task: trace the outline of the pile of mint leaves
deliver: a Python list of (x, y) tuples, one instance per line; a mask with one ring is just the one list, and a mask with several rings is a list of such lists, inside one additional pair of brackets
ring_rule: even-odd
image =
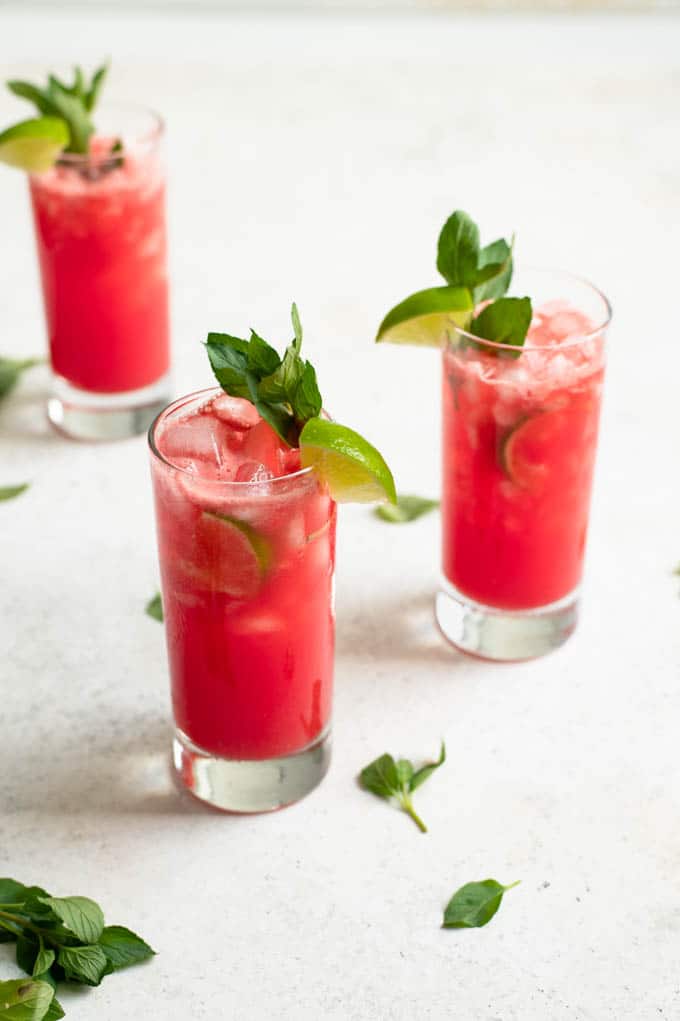
[(513, 271), (513, 242), (499, 239), (481, 248), (479, 227), (465, 211), (457, 210), (448, 218), (439, 235), (437, 251), (437, 269), (449, 285), (466, 288), (469, 292), (474, 307), (487, 303), (471, 320), (467, 331), (485, 340), (518, 348), (517, 355), (521, 352), (532, 318), (532, 307), (529, 297), (505, 297), (511, 283)]
[(53, 897), (39, 886), (27, 886), (11, 878), (0, 878), (0, 942), (16, 944), (16, 963), (30, 978), (0, 982), (0, 1020), (5, 1021), (53, 1021), (66, 1016), (56, 996), (57, 983), (66, 981), (88, 986), (98, 986), (104, 978), (114, 972), (148, 959), (155, 953), (149, 945), (132, 931), (122, 926), (106, 926), (102, 909), (91, 899), (79, 896)]
[(108, 70), (108, 65), (104, 64), (95, 71), (89, 81), (80, 67), (75, 66), (72, 84), (68, 84), (50, 73), (46, 87), (40, 87), (24, 80), (11, 80), (6, 83), (9, 90), (15, 95), (32, 103), (43, 117), (52, 117), (62, 120), (68, 129), (70, 141), (64, 151), (69, 153), (84, 154), (88, 152), (90, 139), (94, 132), (94, 127), (90, 116), (98, 101)]

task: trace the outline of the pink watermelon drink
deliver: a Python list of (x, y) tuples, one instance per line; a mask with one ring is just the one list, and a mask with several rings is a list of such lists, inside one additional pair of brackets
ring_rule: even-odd
[(293, 305), (294, 338), (282, 357), (254, 331), (248, 340), (228, 334), (209, 334), (206, 350), (221, 388), (181, 398), (160, 414), (149, 432), (163, 601), (175, 723), (174, 761), (182, 783), (198, 797), (222, 809), (245, 812), (268, 810), (294, 802), (317, 786), (328, 768), (334, 644), (334, 585), (336, 501), (395, 500), (394, 481), (381, 455), (357, 433), (325, 417), (313, 366), (301, 357), (302, 327)]
[(604, 336), (584, 314), (566, 303), (555, 301), (536, 308), (520, 359), (490, 344), (466, 345), (461, 334), (443, 351), (443, 479), (442, 502), (443, 569), (446, 579), (463, 595), (477, 603), (504, 610), (530, 610), (563, 600), (576, 590), (582, 575), (604, 371)]
[(7, 82), (10, 91), (34, 104), (42, 116), (23, 122), (0, 134), (0, 160), (28, 171), (53, 378), (53, 393), (47, 407), (50, 419), (61, 431), (80, 439), (112, 439), (144, 431), (167, 400), (166, 389), (170, 358), (164, 174), (160, 151), (164, 125), (155, 115), (124, 106), (98, 112), (96, 131), (92, 117), (107, 70), (104, 66), (88, 81), (78, 67), (71, 86), (51, 75), (45, 88), (21, 81)]
[(482, 248), (476, 224), (459, 210), (448, 219), (439, 236), (437, 266), (447, 284), (412, 294), (387, 314), (376, 339), (441, 347), (443, 370), (442, 586), (436, 601), (437, 620), (445, 636), (461, 649), (496, 660), (523, 659), (544, 653), (564, 642), (576, 624), (579, 586), (582, 575), (605, 362), (604, 341), (611, 312), (607, 300), (595, 288), (576, 278), (548, 272), (524, 273), (520, 289), (532, 297), (506, 297), (513, 275), (513, 245), (502, 238)]
[(161, 128), (156, 126), (157, 136), (137, 144), (129, 143), (124, 156), (111, 158), (112, 139), (93, 139), (89, 155), (65, 154), (54, 168), (29, 178), (52, 367), (55, 373), (73, 387), (97, 394), (118, 394), (147, 388), (167, 374), (169, 367), (169, 329), (164, 174), (157, 148)]
[(159, 417), (152, 434), (152, 465), (165, 621), (174, 714), (178, 728), (188, 741), (215, 756), (240, 760), (276, 758), (294, 754), (322, 739), (329, 725), (333, 675), (334, 626), (332, 596), (335, 549), (336, 505), (312, 469), (301, 469), (299, 450), (290, 449), (247, 401), (214, 391), (179, 400)]

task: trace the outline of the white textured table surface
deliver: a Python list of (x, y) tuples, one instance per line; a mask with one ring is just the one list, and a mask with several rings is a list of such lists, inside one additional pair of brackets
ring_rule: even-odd
[[(46, 380), (38, 370), (0, 409), (0, 482), (34, 481), (25, 497), (0, 506), (0, 871), (65, 893), (90, 893), (118, 921), (139, 930), (160, 952), (150, 965), (118, 975), (91, 993), (62, 995), (70, 1019), (128, 1019), (459, 1019), (463, 1021), (668, 1021), (680, 1017), (680, 785), (678, 778), (680, 603), (672, 569), (680, 554), (677, 463), (678, 437), (677, 237), (680, 226), (680, 23), (674, 19), (366, 18), (99, 20), (44, 13), (40, 19), (0, 12), (2, 78), (113, 55), (112, 92), (157, 106), (168, 118), (176, 390), (182, 393), (210, 382), (200, 342), (208, 329), (257, 330), (282, 342), (291, 298), (298, 301), (329, 408), (368, 434), (390, 458), (402, 489), (435, 493), (438, 485), (438, 363), (433, 353), (371, 347), (373, 331), (384, 310), (406, 292), (433, 282), (435, 233), (453, 207), (467, 208), (491, 237), (517, 229), (519, 259), (571, 268), (597, 281), (613, 300), (615, 315), (582, 624), (568, 645), (548, 659), (501, 667), (460, 657), (439, 638), (430, 612), (439, 552), (436, 516), (400, 529), (382, 525), (362, 508), (344, 508), (340, 533), (334, 763), (322, 787), (301, 804), (274, 816), (232, 818), (210, 813), (174, 790), (168, 772), (169, 709), (163, 631), (142, 612), (158, 579), (144, 439), (102, 447), (71, 444), (48, 432), (40, 409)], [(0, 172), (0, 352), (40, 352), (44, 336), (25, 187), (19, 173)], [(385, 749), (417, 758), (435, 753), (441, 736), (448, 742), (449, 764), (418, 795), (431, 834), (422, 837), (407, 818), (355, 787), (357, 770)], [(489, 876), (521, 883), (486, 930), (441, 932), (441, 908), (457, 885)], [(2, 95), (0, 122), (10, 122), (20, 105)], [(0, 974), (13, 975), (10, 954), (0, 947)]]

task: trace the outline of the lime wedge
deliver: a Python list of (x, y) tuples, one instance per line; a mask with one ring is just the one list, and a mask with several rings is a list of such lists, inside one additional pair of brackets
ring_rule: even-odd
[(300, 452), (303, 467), (313, 467), (329, 488), (331, 496), (338, 502), (357, 502), (361, 503), (388, 500), (392, 503), (396, 503), (396, 491), (392, 473), (380, 453), (360, 435), (347, 427), (319, 418), (313, 418), (306, 423), (300, 435)]
[(52, 167), (59, 154), (69, 143), (69, 131), (65, 122), (59, 118), (51, 117), (44, 117), (24, 121), (12, 126), (0, 134), (0, 161), (28, 172), (42, 172)]
[(438, 347), (442, 344), (456, 327), (464, 329), (469, 325), (474, 307), (472, 296), (467, 288), (454, 286), (442, 286), (415, 292), (391, 310), (384, 319), (379, 328), (376, 341), (386, 341), (391, 343)]

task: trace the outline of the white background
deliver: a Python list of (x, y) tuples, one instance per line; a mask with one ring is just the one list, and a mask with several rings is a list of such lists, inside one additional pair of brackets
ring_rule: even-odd
[[(32, 76), (112, 55), (110, 94), (159, 107), (168, 120), (176, 392), (211, 382), (200, 343), (209, 328), (238, 332), (250, 326), (281, 345), (287, 338), (289, 302), (297, 300), (329, 410), (368, 435), (388, 456), (402, 490), (434, 494), (438, 487), (438, 366), (435, 352), (373, 348), (372, 337), (385, 310), (410, 291), (433, 283), (436, 232), (452, 208), (463, 207), (479, 220), (486, 240), (516, 230), (518, 260), (573, 269), (597, 282), (613, 301), (615, 316), (581, 628), (565, 648), (540, 662), (503, 666), (465, 659), (443, 643), (432, 621), (439, 544), (436, 515), (400, 529), (381, 524), (363, 507), (342, 509), (338, 568), (338, 641), (334, 763), (324, 786), (302, 803), (278, 815), (236, 819), (210, 813), (175, 791), (168, 773), (169, 712), (163, 632), (142, 610), (158, 583), (144, 439), (100, 447), (72, 444), (49, 432), (41, 412), (47, 373), (38, 369), (0, 409), (0, 485), (32, 479), (29, 493), (0, 507), (0, 873), (101, 900), (109, 920), (138, 929), (160, 952), (152, 964), (109, 978), (99, 990), (61, 996), (71, 1019), (175, 1018), (514, 1021), (668, 1021), (680, 1017), (679, 640), (678, 413), (679, 25), (670, 18), (341, 17), (133, 18), (3, 12), (0, 16), (1, 77)], [(25, 183), (17, 172), (0, 170), (0, 352), (19, 355), (42, 351), (44, 339)], [(416, 759), (434, 755), (444, 736), (450, 761), (417, 795), (430, 834), (355, 785), (357, 770), (386, 749)], [(521, 883), (485, 930), (441, 932), (442, 907), (459, 884), (488, 876)], [(0, 99), (1, 124), (28, 113), (9, 93)], [(1, 950), (0, 970), (13, 975), (9, 952)]]

